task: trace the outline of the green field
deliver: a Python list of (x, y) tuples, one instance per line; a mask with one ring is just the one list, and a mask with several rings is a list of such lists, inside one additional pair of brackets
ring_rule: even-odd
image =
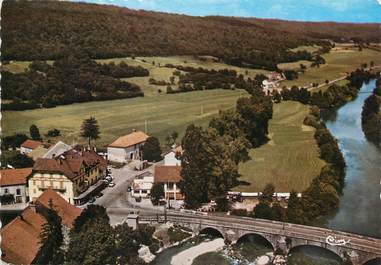
[(217, 114), (219, 110), (227, 109), (234, 107), (237, 99), (241, 95), (247, 94), (241, 90), (222, 90), (218, 89), (212, 90), (173, 94), (165, 94), (154, 97), (146, 97), (106, 101), (84, 103), (80, 103), (47, 109), (40, 109), (24, 111), (7, 111), (2, 113), (2, 132), (6, 135), (12, 134), (18, 132), (28, 133), (30, 125), (35, 124), (40, 128), (40, 132), (44, 134), (50, 129), (55, 128), (59, 129), (64, 134), (61, 138), (71, 145), (73, 142), (85, 142), (79, 136), (80, 127), (83, 119), (93, 116), (98, 120), (100, 126), (101, 138), (97, 142), (97, 146), (102, 146), (109, 143), (119, 136), (129, 133), (134, 129), (145, 130), (145, 121), (147, 121), (147, 129), (149, 134), (159, 137), (162, 142), (168, 133), (174, 130), (182, 134), (187, 126), (191, 123), (202, 125), (207, 125), (210, 119)]
[[(282, 82), (282, 85), (285, 85), (289, 87), (293, 85), (302, 86), (308, 85), (312, 83), (324, 83), (326, 79), (331, 80), (335, 79), (344, 75), (348, 72), (352, 71), (359, 67), (363, 63), (368, 63), (368, 66), (370, 61), (374, 61), (375, 65), (381, 65), (381, 52), (369, 49), (363, 49), (363, 51), (358, 51), (358, 49), (351, 48), (349, 47), (345, 49), (341, 48), (334, 50), (327, 54), (321, 55), (326, 59), (326, 64), (320, 66), (320, 68), (308, 68), (304, 74), (299, 74), (299, 78), (295, 80)], [(287, 67), (287, 64), (282, 64), (282, 68)], [(291, 63), (289, 67), (295, 66), (295, 63)]]
[(318, 158), (318, 148), (313, 137), (314, 128), (303, 125), (303, 121), (305, 117), (309, 112), (309, 107), (299, 103), (290, 101), (285, 101), (279, 104), (275, 104), (273, 118), (270, 122), (269, 127), (269, 135), (270, 141), (266, 144), (256, 149), (252, 149), (250, 153), (252, 159), (240, 165), (241, 180), (251, 182), (251, 186), (245, 186), (237, 187), (235, 190), (251, 192), (261, 191), (267, 183), (273, 183), (279, 192), (288, 192), (292, 189), (302, 191), (309, 186), (310, 182), (319, 174), (324, 162)]

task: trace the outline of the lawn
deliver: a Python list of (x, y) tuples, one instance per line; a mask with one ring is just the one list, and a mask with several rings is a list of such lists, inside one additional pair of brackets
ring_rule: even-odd
[(35, 124), (40, 128), (40, 132), (44, 134), (50, 129), (55, 128), (60, 129), (63, 135), (61, 139), (65, 140), (68, 144), (85, 142), (79, 137), (80, 127), (83, 119), (93, 116), (98, 120), (100, 126), (101, 138), (96, 142), (97, 146), (102, 146), (109, 143), (119, 136), (129, 133), (134, 129), (141, 130), (145, 130), (145, 121), (147, 121), (147, 129), (149, 134), (159, 137), (162, 142), (168, 133), (174, 130), (180, 133), (180, 137), (188, 125), (192, 123), (200, 125), (207, 125), (210, 119), (217, 114), (219, 110), (227, 109), (234, 107), (237, 99), (241, 95), (247, 94), (241, 90), (225, 90), (217, 89), (212, 90), (173, 94), (165, 94), (152, 97), (145, 97), (107, 101), (80, 103), (47, 109), (40, 109), (24, 111), (7, 111), (2, 113), (2, 132), (6, 135), (12, 134), (18, 132), (28, 133), (30, 125)]
[(235, 189), (239, 191), (254, 192), (261, 191), (267, 183), (273, 183), (278, 192), (288, 192), (294, 189), (297, 191), (302, 191), (309, 186), (310, 182), (319, 174), (324, 162), (318, 158), (318, 148), (313, 137), (314, 128), (303, 125), (303, 121), (310, 108), (297, 102), (285, 101), (279, 104), (275, 104), (273, 118), (270, 122), (269, 127), (269, 135), (270, 141), (259, 148), (250, 150), (250, 155), (252, 159), (240, 165), (239, 169), (242, 176), (241, 180), (249, 182), (250, 186), (240, 186)]
[(370, 61), (374, 61), (375, 65), (381, 64), (381, 52), (369, 49), (363, 49), (363, 51), (358, 51), (358, 49), (349, 48), (345, 49), (340, 49), (334, 50), (327, 54), (321, 55), (326, 59), (326, 64), (320, 66), (320, 68), (308, 68), (304, 74), (300, 74), (298, 79), (290, 81), (285, 81), (281, 84), (289, 87), (293, 85), (304, 86), (313, 83), (324, 83), (325, 79), (331, 80), (335, 79), (344, 75), (348, 72), (352, 71), (359, 67), (363, 63), (368, 63), (368, 66)]

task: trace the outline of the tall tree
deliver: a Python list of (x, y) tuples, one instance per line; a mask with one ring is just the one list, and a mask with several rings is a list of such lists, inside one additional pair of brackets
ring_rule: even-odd
[(164, 197), (164, 190), (163, 185), (159, 183), (156, 183), (152, 186), (150, 194), (151, 198), (151, 199), (154, 205), (156, 205), (158, 204), (160, 199)]
[(41, 140), (41, 136), (39, 130), (37, 126), (33, 124), (33, 125), (30, 126), (30, 135), (33, 140)]
[(93, 117), (91, 117), (89, 118), (84, 120), (81, 127), (81, 137), (89, 139), (88, 140), (88, 141), (89, 147), (91, 143), (91, 139), (95, 140), (100, 138), (100, 134), (99, 127), (97, 120)]
[(161, 153), (162, 155), (162, 152), (158, 138), (151, 136), (152, 137), (148, 137), (145, 143), (142, 148), (143, 158), (145, 160), (147, 160), (151, 162), (154, 161), (156, 162), (162, 160)]
[(63, 241), (63, 237), (61, 219), (53, 208), (51, 199), (49, 203), (50, 207), (44, 213), (47, 222), (43, 226), (42, 231), (40, 235), (40, 242), (41, 246), (32, 264), (50, 264), (54, 265), (57, 264), (62, 264), (64, 261), (64, 256), (62, 248)]

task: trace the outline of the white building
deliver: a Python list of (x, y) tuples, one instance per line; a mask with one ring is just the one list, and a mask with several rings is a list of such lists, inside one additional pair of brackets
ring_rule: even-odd
[(143, 198), (149, 197), (151, 189), (153, 185), (154, 181), (154, 177), (152, 173), (150, 172), (144, 172), (134, 178), (132, 185), (131, 195), (136, 198), (140, 197)]
[(177, 146), (177, 147), (172, 148), (172, 150), (165, 155), (164, 158), (164, 165), (167, 166), (180, 166), (181, 164), (181, 160), (177, 158), (183, 151), (181, 146)]
[(42, 146), (44, 142), (33, 140), (28, 139), (22, 143), (20, 147), (20, 153), (23, 154), (28, 154), (40, 146)]
[(19, 169), (6, 169), (0, 170), (0, 195), (2, 199), (2, 202), (7, 203), (27, 203), (27, 194), (26, 190), (27, 178), (32, 172), (32, 168), (21, 168)]
[(141, 155), (141, 148), (144, 144), (149, 136), (144, 133), (145, 132), (137, 131), (124, 136), (122, 136), (117, 139), (107, 147), (107, 152), (108, 160), (114, 162), (124, 163), (136, 159), (140, 159)]
[(154, 183), (158, 183), (163, 185), (165, 198), (167, 200), (174, 200), (174, 201), (183, 199), (183, 195), (181, 193), (178, 185), (182, 178), (180, 174), (181, 168), (181, 166), (155, 166), (154, 173)]

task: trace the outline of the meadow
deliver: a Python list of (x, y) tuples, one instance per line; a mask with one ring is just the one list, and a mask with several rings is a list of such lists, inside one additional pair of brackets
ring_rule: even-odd
[(175, 94), (165, 94), (152, 97), (148, 97), (84, 103), (79, 103), (47, 109), (39, 109), (24, 111), (7, 111), (2, 113), (2, 130), (3, 134), (8, 135), (19, 132), (28, 133), (30, 125), (35, 124), (40, 128), (40, 133), (45, 134), (49, 129), (56, 128), (62, 131), (62, 137), (53, 140), (65, 140), (68, 144), (77, 143), (85, 143), (84, 139), (80, 138), (80, 127), (83, 119), (93, 116), (98, 120), (100, 126), (101, 138), (95, 142), (98, 148), (110, 143), (118, 137), (129, 133), (134, 129), (145, 131), (146, 127), (148, 134), (158, 137), (163, 144), (167, 134), (173, 131), (177, 131), (181, 137), (187, 126), (192, 123), (205, 126), (209, 123), (210, 119), (216, 115), (218, 111), (235, 107), (236, 100), (242, 95), (247, 93), (242, 90), (225, 90), (217, 89), (215, 90), (199, 91)]
[(319, 151), (313, 136), (314, 132), (314, 128), (302, 124), (305, 117), (309, 112), (309, 107), (293, 101), (285, 101), (278, 104), (274, 104), (274, 111), (273, 118), (269, 124), (269, 142), (260, 147), (250, 151), (251, 160), (241, 164), (239, 170), (242, 175), (241, 180), (251, 183), (250, 185), (237, 187), (236, 190), (241, 191), (252, 192), (261, 191), (268, 182), (274, 184), (277, 192), (288, 192), (293, 189), (300, 192), (307, 188), (312, 180), (319, 174), (322, 167), (326, 163), (319, 159)]
[[(337, 47), (329, 53), (321, 55), (326, 59), (326, 64), (322, 65), (318, 68), (314, 67), (315, 68), (308, 67), (304, 74), (299, 74), (299, 78), (295, 80), (281, 82), (284, 85), (290, 87), (294, 85), (299, 86), (305, 86), (314, 83), (324, 83), (326, 79), (332, 80), (345, 75), (359, 67), (362, 63), (366, 63), (369, 65), (370, 61), (374, 61), (375, 65), (381, 65), (381, 52), (370, 49), (364, 49), (360, 52), (357, 48), (351, 47)], [(295, 69), (296, 66), (304, 62), (293, 62), (295, 63), (281, 64), (282, 69)]]

